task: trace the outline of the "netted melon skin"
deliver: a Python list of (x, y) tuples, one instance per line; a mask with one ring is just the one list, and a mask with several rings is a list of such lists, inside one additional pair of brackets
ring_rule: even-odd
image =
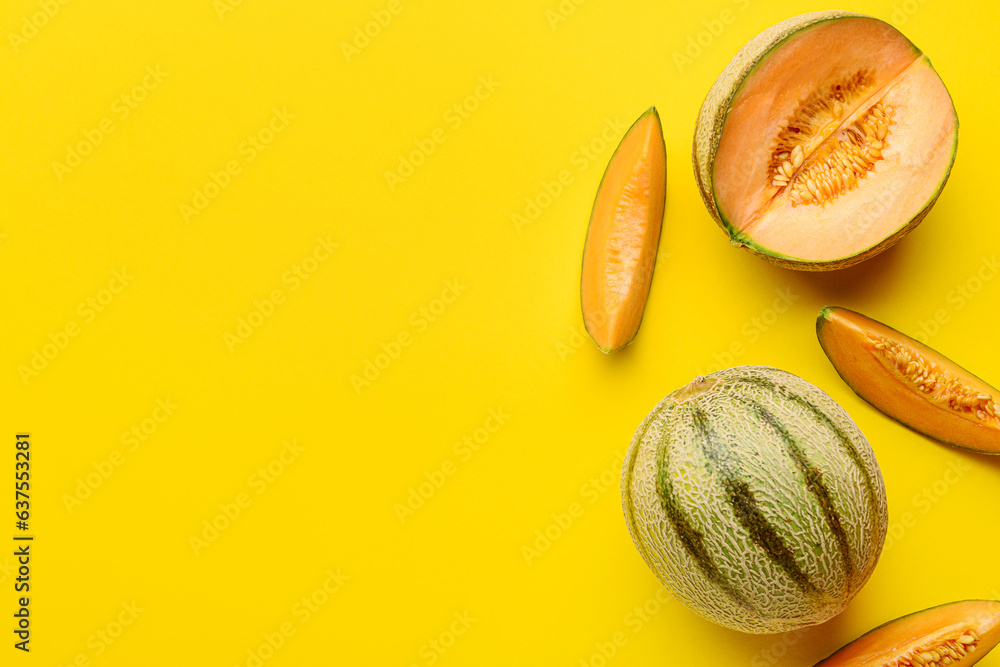
[[(888, 522), (885, 489), (875, 456), (860, 430), (835, 401), (813, 385), (782, 370), (761, 367), (737, 367), (706, 376), (715, 386), (694, 398), (677, 398), (680, 390), (663, 399), (636, 430), (623, 467), (622, 504), (630, 534), (647, 565), (674, 596), (695, 612), (722, 626), (749, 633), (782, 632), (823, 622), (842, 611), (871, 575), (881, 553)], [(738, 460), (737, 482), (744, 482), (762, 516), (794, 556), (794, 569), (805, 579), (799, 581), (754, 538), (764, 529), (748, 529), (743, 511), (736, 511), (732, 491), (720, 470), (732, 472), (732, 462), (708, 455), (692, 415), (703, 414), (719, 442), (727, 443), (728, 453), (720, 458)], [(746, 406), (756, 404), (785, 428), (820, 476), (808, 481), (775, 426)], [(698, 541), (721, 577), (709, 576), (691, 544)], [(815, 486), (823, 487), (840, 528), (834, 531)], [(678, 512), (687, 526), (677, 524)]]

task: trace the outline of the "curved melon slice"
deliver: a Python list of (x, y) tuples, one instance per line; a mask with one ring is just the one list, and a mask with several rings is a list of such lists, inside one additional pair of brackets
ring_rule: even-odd
[(949, 93), (927, 58), (895, 28), (874, 18), (845, 12), (818, 12), (789, 19), (765, 31), (741, 49), (714, 85), (701, 110), (695, 138), (694, 157), (697, 179), (709, 211), (735, 244), (742, 245), (776, 263), (797, 269), (826, 270), (851, 265), (886, 249), (918, 224), (930, 209), (947, 180), (956, 151), (958, 122)]
[(627, 132), (612, 158), (601, 182), (592, 212), (584, 251), (581, 286), (582, 305), (586, 329), (601, 350), (610, 353), (630, 343), (638, 331), (648, 295), (658, 246), (665, 202), (666, 156), (660, 120), (654, 106), (645, 112)]
[(983, 453), (1000, 454), (1000, 392), (939, 353), (902, 333), (853, 311), (835, 307), (826, 307), (820, 313), (817, 320), (817, 334), (822, 348), (843, 380), (861, 397), (883, 413), (910, 428), (941, 442)]
[(902, 665), (933, 667), (948, 665), (952, 667), (966, 667), (976, 663), (1000, 642), (1000, 601), (971, 600), (946, 604), (899, 618), (869, 632), (819, 663), (814, 667), (880, 667)]

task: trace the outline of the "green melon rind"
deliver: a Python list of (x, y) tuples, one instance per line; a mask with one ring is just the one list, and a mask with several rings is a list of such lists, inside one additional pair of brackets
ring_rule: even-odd
[[(833, 653), (819, 662), (813, 667), (821, 667), (825, 663), (836, 657), (838, 653), (845, 649), (854, 643), (874, 633), (878, 632), (899, 622), (905, 621), (921, 614), (935, 610), (972, 602), (986, 602), (1000, 604), (1000, 601), (984, 599), (967, 599), (938, 605), (914, 612), (891, 620), (878, 626), (859, 636), (850, 642), (839, 648)], [(979, 655), (972, 664), (974, 664), (987, 655), (990, 651), (986, 651)]]
[[(858, 390), (837, 366), (830, 361), (832, 365), (846, 385), (859, 397), (880, 413), (904, 427), (931, 440), (969, 452), (994, 456), (1000, 455), (1000, 452), (973, 448), (934, 436), (911, 425), (894, 416), (882, 411)], [(837, 306), (827, 306), (822, 309), (817, 317), (816, 326), (817, 339), (826, 356), (830, 358), (823, 341), (821, 330), (828, 320), (832, 310), (840, 310), (862, 315), (861, 313)], [(920, 343), (911, 337), (886, 324), (878, 322), (883, 326), (897, 333), (901, 338), (908, 339), (920, 345), (939, 357), (943, 357), (960, 368), (965, 373), (991, 387), (990, 383), (973, 374), (963, 367), (939, 352)]]
[(661, 400), (643, 420), (636, 432), (625, 458), (623, 465), (621, 484), (623, 510), (629, 532), (643, 559), (650, 568), (655, 570), (653, 557), (649, 552), (646, 543), (637, 539), (637, 530), (634, 520), (636, 508), (632, 501), (633, 495), (630, 488), (631, 481), (636, 460), (639, 450), (635, 445), (643, 439), (651, 424), (668, 408), (674, 405), (670, 395)]
[[(585, 239), (583, 256), (586, 257), (586, 244), (589, 239), (590, 228), (593, 223), (593, 217), (597, 202), (609, 171), (619, 150), (627, 137), (640, 122), (651, 114), (655, 116), (661, 129), (661, 139), (666, 159), (666, 151), (665, 140), (662, 133), (662, 122), (655, 105), (645, 111), (629, 128), (622, 137), (607, 165), (597, 190), (588, 225)], [(598, 344), (593, 334), (587, 326), (586, 318), (584, 316), (584, 327), (588, 334), (599, 350), (605, 354), (610, 354), (631, 344), (638, 334), (644, 314), (643, 310), (634, 334), (628, 341), (618, 348), (605, 348)], [(650, 269), (650, 286), (655, 270), (655, 258), (658, 251), (659, 243), (662, 238), (662, 219), (661, 217), (660, 234), (657, 239), (657, 247), (654, 253), (654, 262)], [(665, 217), (666, 186), (664, 183), (663, 208), (663, 214)], [(667, 177), (667, 166), (665, 161), (664, 168), (664, 181)], [(583, 298), (581, 290), (581, 308), (583, 308)], [(582, 282), (582, 262), (581, 264), (581, 286)]]
[[(795, 617), (761, 615), (768, 608), (774, 609), (775, 599), (754, 598), (765, 605), (740, 615), (731, 610), (720, 610), (718, 600), (710, 603), (709, 598), (722, 596), (725, 591), (696, 570), (676, 571), (691, 559), (678, 544), (678, 537), (663, 510), (650, 495), (654, 490), (648, 487), (652, 447), (661, 448), (672, 426), (668, 406), (702, 399), (684, 396), (681, 390), (674, 392), (659, 403), (638, 428), (625, 458), (622, 476), (622, 505), (629, 531), (641, 555), (658, 579), (693, 611), (721, 625), (745, 632), (762, 633), (784, 631), (820, 622), (839, 612), (868, 579), (878, 560), (886, 532), (887, 520), (884, 485), (873, 453), (854, 422), (831, 397), (802, 379), (778, 369), (763, 367), (741, 367), (718, 372), (705, 377), (718, 381), (705, 394), (721, 389), (728, 399), (737, 396), (727, 389), (751, 381), (769, 384), (782, 395), (787, 389), (821, 412), (837, 435), (825, 436), (845, 438), (834, 449), (846, 448), (861, 458), (854, 463), (871, 482), (863, 515), (854, 515), (855, 537), (861, 542), (854, 542), (857, 569), (852, 581), (845, 581), (847, 593), (844, 597), (819, 599), (811, 611)], [(824, 440), (809, 446), (830, 457), (831, 440)], [(646, 441), (654, 422), (659, 422), (656, 435), (658, 444)], [(810, 570), (812, 576), (823, 576), (830, 585), (832, 573)], [(731, 565), (734, 555), (724, 556), (715, 550), (715, 555)], [(743, 587), (739, 591), (753, 594), (754, 586), (746, 587), (746, 582), (737, 582)], [(860, 499), (851, 492), (836, 502), (849, 502), (850, 497)], [(671, 450), (674, 454), (686, 460), (685, 450)], [(637, 465), (641, 458), (644, 473), (637, 476)], [(840, 472), (833, 479), (839, 486), (844, 480)], [(796, 543), (798, 549), (809, 550), (810, 545)], [(865, 515), (872, 523), (856, 523)], [(785, 529), (780, 523), (775, 528)]]
[[(849, 256), (830, 260), (806, 260), (789, 256), (757, 244), (743, 235), (722, 216), (715, 198), (713, 177), (716, 154), (731, 101), (740, 90), (747, 76), (762, 63), (775, 48), (802, 30), (828, 20), (847, 18), (863, 18), (879, 20), (868, 15), (846, 11), (832, 10), (804, 14), (787, 19), (765, 30), (745, 44), (727, 65), (710, 90), (699, 112), (693, 144), (692, 159), (697, 184), (704, 203), (712, 217), (736, 246), (742, 247), (776, 265), (786, 268), (809, 271), (825, 271), (847, 268), (884, 251), (899, 241), (921, 222), (936, 202), (948, 179), (957, 154), (958, 126), (957, 112), (954, 114), (955, 130), (950, 163), (934, 194), (921, 211), (904, 226), (875, 245)], [(915, 52), (922, 55), (922, 51), (910, 42)]]

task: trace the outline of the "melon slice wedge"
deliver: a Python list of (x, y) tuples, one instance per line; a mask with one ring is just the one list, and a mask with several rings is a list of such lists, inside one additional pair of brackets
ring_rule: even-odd
[(858, 313), (837, 306), (822, 309), (817, 319), (817, 336), (824, 351), (845, 382), (862, 398), (888, 416), (916, 431), (942, 442), (981, 453), (1000, 454), (1000, 392), (943, 355), (894, 329)]
[(584, 249), (581, 285), (582, 308), (586, 329), (601, 350), (610, 353), (627, 345), (634, 339), (640, 325), (650, 287), (659, 241), (665, 203), (666, 153), (659, 116), (654, 107), (645, 112), (628, 131), (611, 159), (598, 190), (591, 217)]
[(699, 115), (694, 145), (695, 173), (708, 211), (734, 242), (778, 264), (796, 269), (825, 270), (847, 267), (883, 251), (916, 226), (929, 211), (947, 181), (956, 152), (958, 121), (949, 93), (927, 57), (891, 25), (867, 16), (836, 11), (806, 14), (781, 22), (752, 39), (730, 62), (709, 93)]
[(847, 645), (814, 667), (882, 667), (886, 665), (922, 665), (928, 667), (966, 667), (976, 663), (1000, 642), (1000, 602), (988, 600), (969, 600), (942, 605), (899, 618), (873, 630)]

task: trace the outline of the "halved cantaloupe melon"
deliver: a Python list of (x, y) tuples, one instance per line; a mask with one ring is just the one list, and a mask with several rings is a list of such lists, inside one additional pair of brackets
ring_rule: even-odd
[(630, 343), (638, 332), (649, 291), (659, 242), (665, 202), (666, 156), (660, 120), (654, 106), (645, 112), (628, 131), (613, 156), (601, 182), (593, 208), (584, 250), (581, 285), (582, 307), (586, 329), (601, 350), (610, 353)]
[(779, 264), (797, 269), (826, 270), (851, 265), (886, 249), (919, 223), (937, 199), (949, 175), (956, 151), (958, 122), (949, 93), (925, 55), (889, 24), (864, 15), (834, 11), (811, 13), (789, 19), (766, 30), (743, 47), (719, 77), (702, 106), (697, 125), (693, 155), (696, 177), (708, 210), (733, 241)]

